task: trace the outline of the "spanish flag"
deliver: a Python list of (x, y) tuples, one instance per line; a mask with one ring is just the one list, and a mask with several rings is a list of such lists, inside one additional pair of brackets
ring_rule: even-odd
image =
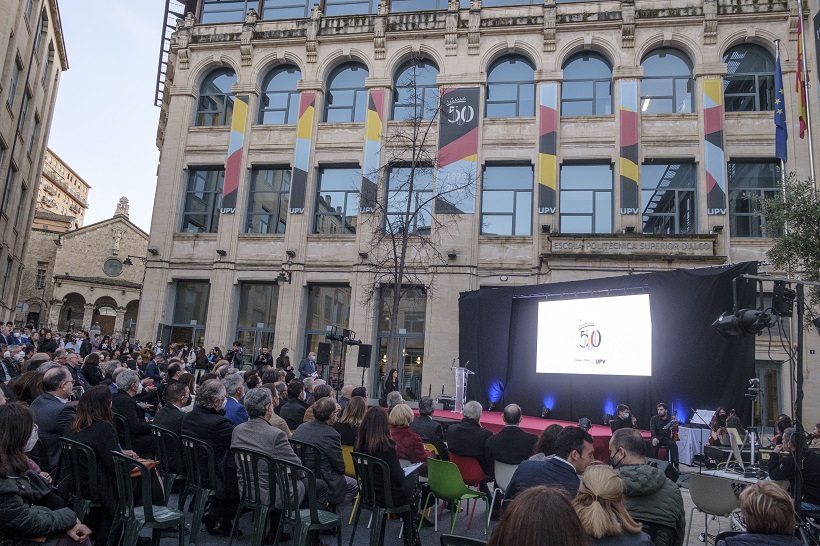
[(797, 60), (796, 85), (795, 90), (799, 95), (799, 135), (802, 140), (805, 136), (805, 132), (807, 128), (807, 102), (806, 85), (807, 75), (804, 69), (804, 49), (803, 34), (802, 11), (798, 19), (797, 44)]

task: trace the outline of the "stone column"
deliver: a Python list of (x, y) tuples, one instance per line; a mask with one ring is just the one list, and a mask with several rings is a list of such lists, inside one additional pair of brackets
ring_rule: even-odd
[(93, 324), (93, 316), (95, 305), (93, 304), (84, 304), (84, 311), (82, 323), (82, 329), (86, 330), (90, 329)]
[(615, 177), (620, 183), (615, 185), (613, 197), (617, 197), (615, 209), (621, 213), (615, 215), (613, 226), (615, 232), (620, 231), (625, 227), (633, 227), (637, 232), (641, 230), (640, 159), (639, 147), (640, 141), (639, 83), (643, 76), (643, 67), (617, 67), (613, 72), (613, 77), (617, 82), (616, 90), (617, 96), (616, 102), (618, 115), (617, 120), (619, 143), (619, 161), (615, 163), (616, 167)]
[(126, 309), (125, 307), (117, 307), (116, 311), (116, 315), (113, 336), (116, 337), (121, 337), (123, 332), (124, 320)]
[(59, 327), (59, 323), (61, 312), (62, 312), (63, 304), (61, 300), (52, 300), (50, 303), (50, 308), (47, 319), (48, 326), (54, 330), (55, 330)]

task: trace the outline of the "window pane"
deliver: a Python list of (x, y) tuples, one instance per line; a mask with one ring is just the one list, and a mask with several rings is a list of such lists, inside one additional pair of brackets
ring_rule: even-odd
[(513, 211), (515, 195), (513, 191), (484, 191), (483, 194), (482, 211), (486, 213), (492, 213), (507, 212), (511, 214)]
[(345, 286), (309, 285), (307, 321), (305, 330), (325, 332), (327, 326), (335, 325), (346, 329), (349, 325), (351, 291), (350, 287)]
[(560, 231), (563, 233), (592, 233), (592, 220), (591, 216), (564, 216), (562, 213), (560, 220)]
[(521, 191), (516, 193), (515, 228), (515, 235), (520, 236), (527, 236), (531, 235), (532, 227), (532, 192), (525, 192)]
[(510, 236), (513, 234), (512, 229), (513, 220), (512, 215), (482, 215), (482, 234), (487, 235), (506, 236)]
[(274, 283), (247, 283), (243, 282), (240, 286), (239, 311), (237, 324), (239, 328), (260, 328), (271, 329), (275, 327), (278, 302), (278, 285)]
[(176, 294), (174, 312), (174, 324), (191, 324), (191, 321), (196, 321), (196, 324), (203, 325), (206, 323), (208, 305), (209, 291), (210, 286), (208, 281), (177, 281), (176, 288)]
[(612, 204), (612, 196), (611, 192), (596, 192), (595, 197), (595, 233), (612, 233), (612, 219), (613, 215)]
[(513, 102), (509, 102), (505, 103), (488, 103), (486, 109), (488, 118), (501, 118), (516, 117), (516, 104)]
[(606, 189), (611, 190), (612, 186), (612, 169), (610, 165), (562, 165), (560, 176), (561, 189)]
[(589, 191), (562, 191), (560, 194), (560, 209), (561, 213), (592, 213), (593, 209), (593, 192)]

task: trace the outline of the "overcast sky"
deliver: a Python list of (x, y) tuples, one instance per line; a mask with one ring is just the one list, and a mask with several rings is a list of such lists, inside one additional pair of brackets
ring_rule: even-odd
[(164, 0), (142, 0), (135, 2), (100, 0), (61, 0), (59, 5), (70, 70), (62, 73), (48, 146), (92, 187), (89, 194), (90, 207), (86, 214), (84, 226), (112, 217), (119, 197), (126, 196), (130, 203), (130, 220), (147, 232), (150, 226), (159, 153), (155, 143), (159, 108), (154, 106), (156, 74), (164, 11)]

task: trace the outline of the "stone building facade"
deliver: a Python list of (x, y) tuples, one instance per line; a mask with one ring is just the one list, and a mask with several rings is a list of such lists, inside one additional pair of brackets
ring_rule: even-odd
[(135, 330), (144, 273), (144, 262), (147, 251), (148, 235), (129, 220), (127, 200), (123, 197), (113, 218), (70, 231), (61, 232), (33, 227), (18, 300), (24, 305), (25, 313), (19, 310), (15, 319), (18, 324), (33, 324), (47, 327), (60, 332), (99, 329), (101, 334), (121, 338), (127, 335), (133, 337)]
[(75, 219), (74, 227), (82, 227), (86, 210), (89, 208), (88, 201), (89, 185), (50, 149), (46, 149), (41, 183), (38, 192), (36, 207), (38, 211), (45, 211), (64, 216), (70, 216)]
[[(189, 0), (170, 42), (157, 139), (161, 157), (138, 335), (223, 346), (241, 338), (246, 350), (290, 348), (299, 358), (322, 342), (329, 327), (345, 328), (374, 348), (363, 381), (376, 393), (386, 360), (389, 286), (379, 287), (381, 248), (373, 246), (374, 234), (384, 230), (403, 188), (394, 185), (409, 157), (394, 137), (413, 133), (415, 112), (431, 135), (422, 145), (440, 168), (414, 187), (415, 203), (425, 203), (410, 230), (433, 241), (434, 253), (411, 250), (409, 268), (415, 281), (402, 299), (396, 353), (404, 387), (414, 396), (453, 390), (451, 364), (458, 355), (458, 299), (461, 292), (486, 287), (545, 283), (764, 259), (771, 242), (753, 198), (777, 195), (782, 168), (775, 158), (774, 108), (785, 104), (790, 135), (786, 170), (809, 178), (807, 141), (797, 137), (797, 96), (793, 91), (797, 60), (797, 0), (750, 1), (706, 0), (611, 0), (577, 2), (411, 1), (407, 0), (296, 2), (286, 9), (255, 1), (225, 3)], [(772, 403), (765, 411), (769, 420), (786, 407), (788, 369), (785, 355), (774, 348), (771, 361), (761, 341), (758, 366)], [(330, 380), (361, 381), (356, 348), (344, 352), (337, 341), (332, 347)], [(815, 338), (807, 349), (807, 408), (818, 411), (818, 365)], [(785, 94), (774, 89), (776, 42), (779, 38)], [(423, 110), (441, 96), (440, 121), (425, 125)], [(334, 377), (347, 354), (345, 377)], [(807, 48), (808, 66), (815, 64), (813, 48)]]

